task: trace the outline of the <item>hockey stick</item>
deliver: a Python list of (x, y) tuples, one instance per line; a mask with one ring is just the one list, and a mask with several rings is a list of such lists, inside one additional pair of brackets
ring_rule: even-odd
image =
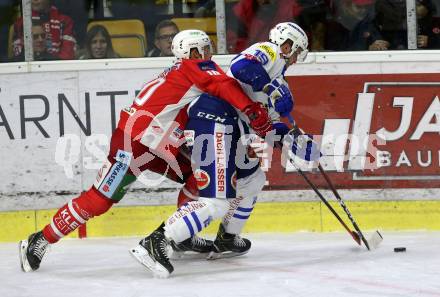
[(335, 196), (339, 203), (342, 208), (347, 215), (353, 226), (357, 232), (360, 238), (365, 245), (368, 250), (370, 250), (370, 246), (368, 242), (363, 234), (360, 229), (346, 205), (344, 201), (335, 188), (328, 176), (323, 169), (321, 165), (322, 164), (318, 164), (318, 168), (322, 176), (323, 176), (331, 190)]
[[(358, 244), (361, 245), (361, 240), (365, 245), (368, 250), (374, 249), (378, 247), (383, 240), (383, 237), (377, 229), (368, 240), (363, 236), (362, 232), (356, 230), (357, 232), (351, 230), (345, 223), (339, 215), (329, 203), (323, 196), (317, 188), (310, 180), (303, 171), (299, 168), (292, 161), (292, 163), (300, 174), (309, 185), (314, 191), (321, 200), (338, 220), (341, 224)], [(348, 211), (348, 209), (345, 205), (345, 203), (341, 200), (344, 204), (345, 208), (344, 210)], [(353, 219), (352, 223), (355, 222)]]
[[(376, 248), (381, 242), (383, 238), (379, 231), (376, 230), (368, 242), (354, 219), (352, 215), (341, 196), (339, 194), (328, 176), (325, 172), (320, 164), (318, 164), (318, 168), (321, 174), (324, 178), (344, 211), (347, 215), (352, 224), (356, 231), (356, 232), (350, 230), (340, 217), (334, 210), (331, 206), (325, 199), (316, 187), (298, 167), (292, 162), (292, 163), (296, 168), (301, 175), (320, 198), (326, 205), (344, 227), (358, 244), (361, 245), (361, 239), (364, 244), (368, 250), (371, 250), (371, 247)], [(288, 119), (293, 128), (292, 127), (293, 132), (302, 135), (302, 131), (298, 128), (292, 118), (289, 114)]]
[[(352, 237), (360, 246), (361, 244), (361, 240), (359, 236), (356, 232), (351, 230), (342, 219), (339, 215), (330, 204), (324, 197), (318, 189), (311, 181), (301, 169), (295, 165), (292, 160), (292, 163), (300, 174), (308, 184), (314, 191), (321, 200), (327, 207)], [(368, 249), (370, 248), (366, 245)]]
[(347, 215), (353, 226), (357, 232), (361, 239), (364, 244), (367, 248), (369, 250), (377, 248), (382, 241), (383, 237), (377, 229), (370, 238), (371, 239), (367, 240), (361, 231), (344, 201), (336, 189), (328, 176), (320, 164), (318, 164), (318, 168), (321, 174), (324, 178), (333, 193), (341, 206)]

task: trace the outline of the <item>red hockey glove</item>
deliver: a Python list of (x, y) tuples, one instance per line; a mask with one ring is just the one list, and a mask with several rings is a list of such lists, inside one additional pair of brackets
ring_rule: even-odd
[(267, 134), (266, 133), (272, 130), (272, 122), (265, 107), (259, 102), (255, 102), (247, 106), (244, 110), (244, 112), (249, 119), (249, 124), (251, 128), (255, 131), (258, 136), (263, 137)]

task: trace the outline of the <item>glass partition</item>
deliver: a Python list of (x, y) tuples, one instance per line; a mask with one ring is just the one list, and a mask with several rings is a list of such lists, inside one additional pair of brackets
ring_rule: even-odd
[[(309, 37), (309, 46), (311, 51), (353, 51), (413, 49), (440, 49), (440, 0), (375, 0), (159, 0), (2, 0), (0, 4), (0, 58), (2, 62), (24, 61), (27, 37), (31, 39), (29, 46), (33, 48), (32, 60), (58, 60), (171, 56), (171, 40), (179, 30), (194, 28), (203, 30), (209, 34), (219, 54), (236, 54), (257, 41), (267, 41), (270, 29), (279, 22), (293, 21), (299, 24), (306, 32)], [(29, 7), (32, 16), (31, 25), (23, 26), (23, 10)]]

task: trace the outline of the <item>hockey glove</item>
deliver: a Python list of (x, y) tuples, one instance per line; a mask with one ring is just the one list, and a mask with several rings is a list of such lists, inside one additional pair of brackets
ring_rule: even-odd
[(290, 129), (285, 123), (281, 122), (277, 122), (273, 123), (273, 129), (275, 130), (276, 134), (282, 137), (289, 133)]
[(272, 130), (272, 122), (270, 118), (266, 109), (261, 103), (257, 102), (253, 102), (253, 104), (247, 106), (243, 111), (249, 119), (249, 124), (251, 128), (255, 131), (258, 136), (263, 137), (267, 134), (266, 133)]
[(292, 95), (286, 81), (281, 78), (277, 78), (266, 84), (263, 88), (263, 92), (267, 94), (268, 98), (269, 106), (274, 108), (282, 117), (286, 117), (292, 111), (294, 103)]
[(308, 134), (302, 134), (298, 128), (291, 129), (284, 139), (290, 146), (293, 154), (302, 159), (306, 161), (314, 161), (318, 160), (322, 155), (319, 149), (319, 144), (314, 141), (312, 135)]

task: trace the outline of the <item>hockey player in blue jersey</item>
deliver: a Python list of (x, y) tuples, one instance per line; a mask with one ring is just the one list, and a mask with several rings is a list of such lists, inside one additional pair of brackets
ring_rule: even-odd
[[(287, 68), (298, 61), (304, 61), (308, 53), (308, 40), (304, 31), (296, 23), (286, 22), (277, 25), (270, 31), (269, 42), (262, 42), (254, 44), (233, 59), (228, 74), (239, 81), (243, 89), (251, 99), (262, 103), (268, 106), (270, 116), (273, 122), (273, 127), (280, 143), (287, 138), (293, 138), (287, 125), (280, 121), (280, 117), (288, 117), (289, 121), (293, 121), (290, 114), (293, 108), (294, 100), (287, 83), (284, 79), (284, 74)], [(266, 179), (265, 174), (258, 164), (250, 170), (237, 170), (237, 197), (230, 200), (230, 207), (220, 225), (210, 258), (247, 254), (251, 246), (251, 242), (239, 236), (254, 207), (257, 200), (257, 196), (264, 186)], [(316, 160), (320, 155), (319, 150), (314, 142), (310, 141), (301, 151), (297, 145), (296, 139), (290, 139), (293, 153), (306, 160)]]
[[(307, 55), (308, 40), (303, 30), (294, 23), (280, 23), (271, 30), (268, 42), (256, 43), (235, 57), (231, 64), (228, 74), (238, 80), (249, 97), (267, 106), (277, 135), (283, 136), (291, 130), (281, 121), (280, 117), (290, 117), (290, 113), (293, 107), (293, 98), (284, 77), (285, 70), (297, 61), (304, 61)], [(240, 255), (245, 253), (249, 250), (251, 245), (250, 241), (239, 236), (252, 211), (258, 195), (264, 185), (266, 179), (264, 173), (259, 166), (258, 160), (247, 160), (246, 166), (229, 166), (230, 171), (237, 184), (236, 198), (229, 198), (230, 207), (220, 226), (213, 250), (210, 258)], [(225, 114), (231, 114), (230, 107), (225, 106), (221, 100), (204, 95), (203, 100), (199, 100), (191, 106), (190, 119), (186, 129), (188, 133), (197, 135), (214, 133), (207, 122), (216, 122), (217, 127), (221, 126), (219, 119), (223, 119)], [(189, 179), (179, 195), (179, 206), (199, 196), (206, 197), (206, 191), (213, 191), (209, 188), (200, 190), (204, 185), (197, 186), (197, 180), (202, 180), (200, 172), (196, 172), (194, 180)], [(206, 251), (211, 242), (194, 236), (176, 246), (175, 250), (182, 252), (189, 251)], [(246, 123), (242, 121), (238, 121), (234, 131), (241, 129), (241, 135), (249, 133)], [(295, 154), (302, 156), (307, 159), (316, 159), (316, 150), (309, 151), (309, 156), (305, 156), (306, 151), (300, 152), (295, 149)], [(208, 170), (210, 179), (215, 180), (219, 178), (213, 173), (218, 164), (210, 164)], [(229, 120), (234, 121), (231, 115)], [(233, 117), (239, 117), (236, 113)]]
[[(284, 123), (280, 121), (280, 117), (291, 117), (294, 101), (287, 83), (284, 79), (284, 74), (287, 68), (298, 61), (304, 61), (307, 55), (308, 40), (304, 31), (294, 23), (287, 22), (278, 24), (270, 31), (269, 42), (256, 43), (245, 50), (233, 59), (228, 74), (237, 79), (250, 98), (267, 106), (273, 123), (273, 127), (279, 137), (273, 140), (281, 142), (283, 137), (291, 130)], [(257, 200), (257, 196), (264, 186), (266, 179), (265, 174), (259, 165), (258, 158), (249, 170), (237, 169), (237, 189), (236, 198), (230, 199), (230, 206), (227, 213), (222, 220), (209, 258), (213, 258), (239, 255), (247, 253), (252, 245), (250, 241), (239, 236), (246, 222), (249, 218)]]
[[(265, 175), (259, 165), (259, 160), (246, 155), (248, 143), (246, 135), (252, 134), (246, 122), (234, 108), (222, 100), (203, 94), (196, 103), (190, 105), (188, 110), (189, 120), (185, 129), (187, 144), (192, 151), (191, 157), (193, 165), (194, 177), (192, 181), (188, 181), (183, 191), (198, 196), (198, 200), (181, 201), (180, 208), (157, 229), (130, 251), (136, 259), (160, 277), (168, 277), (173, 270), (166, 251), (170, 243), (177, 250), (193, 250), (199, 239), (196, 235), (214, 219), (223, 218), (210, 254), (211, 258), (240, 255), (248, 252), (251, 245), (250, 241), (239, 236), (244, 225), (254, 207), (258, 194), (262, 189), (266, 180)], [(293, 106), (293, 99), (284, 77), (287, 67), (298, 61), (303, 61), (307, 53), (308, 41), (304, 31), (294, 23), (280, 23), (270, 31), (270, 41), (255, 44), (234, 58), (228, 73), (238, 80), (250, 98), (268, 106), (273, 123), (274, 134), (278, 135), (278, 142), (283, 138), (292, 138), (291, 150), (309, 160), (319, 158), (319, 151), (311, 141), (301, 150), (289, 132), (289, 128), (280, 121), (280, 116), (289, 116)]]

